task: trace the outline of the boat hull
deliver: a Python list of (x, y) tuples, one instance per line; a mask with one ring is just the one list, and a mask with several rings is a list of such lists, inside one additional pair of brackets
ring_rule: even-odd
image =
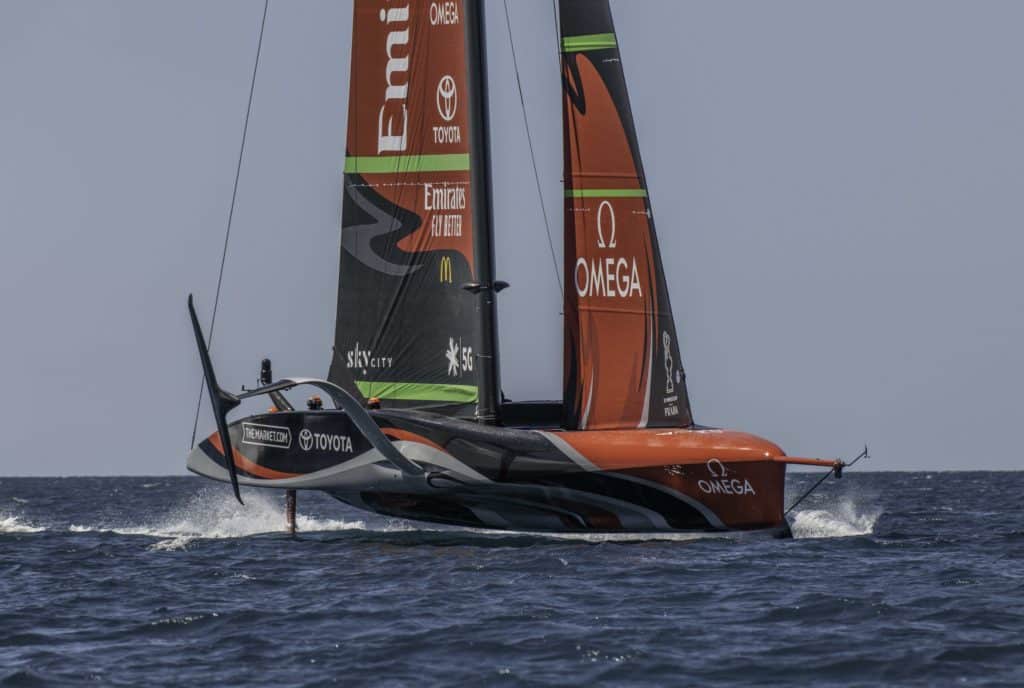
[[(350, 505), (393, 517), (480, 528), (558, 532), (695, 532), (758, 531), (780, 536), (788, 535), (783, 504), (786, 469), (781, 448), (751, 434), (709, 428), (616, 430), (575, 432), (552, 429), (494, 427), (420, 411), (377, 411), (371, 416), (401, 453), (424, 469), (418, 476), (396, 468), (358, 434), (343, 411), (264, 413), (231, 424), (234, 460), (241, 484), (261, 487), (321, 490)], [(214, 479), (229, 479), (217, 435), (210, 436), (193, 451), (188, 462), (190, 470)]]

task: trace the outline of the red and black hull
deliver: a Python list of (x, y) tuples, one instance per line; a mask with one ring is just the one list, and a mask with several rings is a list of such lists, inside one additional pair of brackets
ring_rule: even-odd
[[(489, 426), (426, 412), (393, 410), (372, 412), (373, 419), (402, 454), (423, 468), (422, 476), (399, 472), (357, 432), (343, 411), (326, 411), (269, 413), (244, 419), (231, 425), (234, 462), (242, 485), (322, 490), (347, 503), (388, 516), (471, 527), (558, 532), (764, 531), (777, 535), (788, 535), (783, 503), (785, 476), (784, 454), (776, 445), (748, 434), (714, 429), (647, 429), (586, 432)], [(208, 477), (225, 480), (228, 474), (217, 436), (210, 436), (189, 457), (189, 469)]]

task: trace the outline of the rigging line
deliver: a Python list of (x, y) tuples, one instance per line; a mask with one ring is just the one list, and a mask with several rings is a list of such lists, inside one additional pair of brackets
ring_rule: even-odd
[(550, 251), (556, 278), (561, 293), (563, 290), (562, 281), (543, 195), (529, 123), (525, 101), (513, 38), (509, 10), (508, 0), (503, 0), (506, 23), (518, 91), (521, 103), (524, 125), (528, 141), (530, 156)]
[(834, 468), (824, 475), (809, 489), (786, 510), (782, 516), (786, 516), (801, 503), (835, 472)]
[[(252, 106), (256, 78), (262, 45), (269, 4), (269, 0), (265, 0), (261, 22), (245, 117), (232, 194), (220, 264), (213, 308), (210, 322), (207, 349), (212, 347), (216, 319), (224, 273), (225, 264), (239, 184), (240, 175)], [(205, 387), (205, 376), (201, 382), (198, 396), (191, 439), (191, 447), (194, 447), (202, 401), (202, 397)]]
[(556, 58), (561, 65), (562, 53), (560, 15), (558, 5), (558, 0), (552, 0), (551, 4), (553, 13), (555, 32), (555, 36)]

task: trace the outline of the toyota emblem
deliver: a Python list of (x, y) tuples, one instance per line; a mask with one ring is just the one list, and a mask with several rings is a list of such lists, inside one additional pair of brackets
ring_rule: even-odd
[(436, 100), (438, 111), (444, 121), (449, 122), (453, 120), (457, 111), (457, 91), (455, 79), (450, 75), (444, 75), (438, 83), (436, 94)]

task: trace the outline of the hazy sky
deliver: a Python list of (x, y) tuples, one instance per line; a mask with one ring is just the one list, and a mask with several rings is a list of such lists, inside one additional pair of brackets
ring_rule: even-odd
[[(1012, 0), (711, 1), (617, 0), (614, 12), (697, 421), (760, 433), (800, 456), (854, 455), (866, 440), (872, 447), (871, 469), (1020, 469), (1024, 376), (1024, 176), (1023, 3)], [(182, 473), (200, 375), (185, 309), (186, 294), (195, 291), (204, 322), (209, 318), (263, 2), (258, 0), (86, 1), (0, 0), (0, 352), (5, 388), (0, 397), (0, 475)], [(260, 358), (271, 355), (278, 375), (326, 375), (333, 332), (352, 3), (271, 0), (213, 350), (220, 379), (229, 389), (255, 382)], [(505, 392), (512, 398), (558, 398), (561, 378), (560, 294), (548, 250), (516, 92), (502, 4), (488, 0), (498, 276), (514, 285), (501, 295), (500, 330)], [(550, 0), (512, 0), (512, 24), (556, 249), (561, 247), (559, 80)], [(204, 411), (200, 431), (213, 427)]]

